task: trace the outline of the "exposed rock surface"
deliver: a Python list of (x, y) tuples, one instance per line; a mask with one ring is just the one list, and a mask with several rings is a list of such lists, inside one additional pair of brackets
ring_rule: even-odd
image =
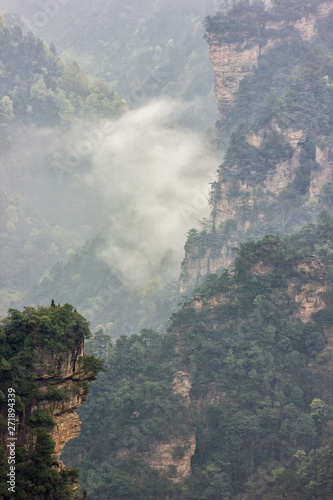
[[(220, 169), (219, 177), (215, 187), (215, 194), (213, 206), (213, 227), (209, 236), (201, 240), (193, 238), (187, 242), (180, 281), (181, 293), (187, 293), (194, 289), (208, 274), (217, 273), (230, 266), (235, 256), (234, 248), (249, 238), (258, 238), (269, 232), (279, 231), (287, 234), (300, 229), (303, 220), (303, 225), (311, 220), (310, 208), (306, 219), (302, 218), (303, 207), (293, 207), (290, 193), (286, 194), (302, 174), (302, 148), (311, 134), (303, 126), (279, 125), (274, 117), (265, 125), (247, 132), (245, 141), (258, 151), (262, 150), (270, 133), (277, 134), (294, 149), (288, 160), (279, 161), (259, 176), (254, 171), (247, 176), (253, 180), (246, 180), (241, 168), (236, 164)], [(258, 16), (256, 36), (245, 33), (245, 39), (239, 43), (226, 43), (225, 33), (208, 33), (207, 37), (215, 80), (215, 92), (218, 104), (220, 122), (222, 131), (226, 119), (231, 115), (240, 84), (245, 77), (253, 73), (263, 55), (269, 57), (270, 50), (285, 37), (293, 34), (308, 42), (316, 39), (321, 22), (332, 12), (333, 2), (321, 2), (316, 13), (302, 18), (295, 22), (287, 21), (264, 21)], [(313, 213), (326, 207), (322, 197), (324, 185), (333, 178), (333, 153), (331, 144), (322, 145), (320, 136), (316, 140), (316, 153), (310, 175), (307, 196), (308, 207), (313, 207)]]
[[(147, 456), (148, 463), (153, 468), (161, 472), (167, 472), (172, 467), (174, 467), (174, 471), (169, 478), (175, 483), (179, 482), (191, 473), (191, 460), (195, 452), (196, 444), (195, 435), (193, 434), (188, 438), (184, 439), (183, 441), (179, 439), (162, 444), (157, 444), (151, 448)], [(175, 458), (174, 454), (175, 450), (180, 447), (184, 448), (181, 458)]]
[[(86, 401), (87, 397), (89, 382), (93, 377), (81, 367), (80, 359), (85, 356), (83, 339), (75, 345), (72, 349), (61, 352), (51, 352), (44, 348), (34, 349), (34, 377), (38, 386), (38, 392), (45, 395), (45, 399), (40, 399), (38, 403), (30, 407), (25, 407), (22, 417), (17, 416), (17, 446), (23, 447), (30, 452), (35, 448), (37, 437), (33, 427), (27, 425), (26, 421), (36, 409), (46, 410), (53, 420), (55, 425), (49, 427), (49, 432), (55, 443), (55, 447), (53, 455), (55, 468), (61, 469), (65, 467), (60, 460), (60, 455), (63, 448), (68, 441), (79, 436), (80, 432), (80, 420), (75, 410)], [(56, 398), (52, 397), (55, 391), (57, 394)]]
[(320, 167), (316, 170), (311, 173), (310, 187), (309, 189), (310, 193), (310, 197), (316, 199), (320, 194), (324, 185), (329, 181), (332, 181), (333, 175), (333, 169), (332, 152), (328, 146), (322, 149), (317, 146), (316, 149), (316, 161)]
[(239, 85), (243, 78), (252, 73), (254, 69), (258, 64), (260, 57), (269, 51), (276, 43), (280, 39), (286, 35), (281, 30), (288, 26), (292, 26), (297, 30), (304, 41), (310, 41), (314, 39), (317, 34), (318, 29), (318, 25), (317, 21), (323, 19), (328, 16), (333, 8), (333, 2), (322, 2), (318, 8), (317, 16), (309, 15), (300, 19), (294, 23), (285, 21), (281, 22), (268, 21), (262, 24), (262, 19), (258, 20), (258, 32), (260, 32), (260, 37), (248, 36), (243, 44), (235, 43), (227, 43), (223, 42), (218, 34), (208, 33), (207, 38), (209, 45), (209, 50), (215, 81), (214, 89), (218, 104), (219, 110), (219, 119), (222, 120), (228, 115), (232, 108)]
[(210, 56), (215, 79), (214, 88), (215, 94), (218, 102), (221, 121), (228, 113), (232, 108), (234, 97), (239, 87), (241, 80), (253, 71), (253, 67), (257, 65), (260, 53), (260, 49), (258, 44), (250, 48), (246, 48), (246, 42), (239, 51), (237, 44), (232, 44), (220, 43), (219, 38), (213, 35), (209, 35), (209, 39)]
[(324, 299), (324, 295), (328, 288), (325, 270), (324, 266), (315, 258), (307, 262), (302, 262), (297, 265), (297, 270), (307, 274), (309, 278), (306, 283), (299, 282), (295, 280), (291, 282), (288, 289), (288, 293), (294, 298), (299, 307), (299, 312), (295, 315), (305, 323), (311, 321), (311, 315), (325, 308), (326, 304)]

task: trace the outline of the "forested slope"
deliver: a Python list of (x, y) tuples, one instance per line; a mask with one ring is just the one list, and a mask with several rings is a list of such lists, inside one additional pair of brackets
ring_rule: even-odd
[[(207, 18), (206, 25), (215, 75), (215, 89), (220, 109), (219, 138), (228, 148), (212, 192), (212, 216), (202, 231), (190, 230), (183, 267), (182, 287), (192, 293), (170, 320), (166, 334), (147, 329), (129, 337), (123, 336), (113, 343), (100, 330), (89, 345), (92, 352), (106, 359), (106, 370), (92, 386), (90, 401), (79, 411), (84, 430), (80, 438), (67, 445), (62, 459), (81, 468), (82, 483), (92, 498), (174, 499), (328, 500), (332, 495), (332, 278), (333, 274), (332, 165), (332, 2), (276, 0), (268, 11), (260, 4), (242, 2), (229, 12)], [(143, 288), (123, 287), (122, 277), (97, 257), (104, 238), (99, 236), (80, 249), (67, 263), (58, 263), (27, 295), (43, 301), (54, 289), (63, 301), (81, 300), (96, 322), (111, 319), (108, 332), (129, 333), (149, 321), (160, 331), (172, 299), (153, 279)], [(44, 48), (46, 72), (37, 66), (37, 89), (31, 85), (26, 109), (14, 119), (29, 124), (40, 105), (33, 100), (42, 94), (52, 110), (57, 89), (47, 78), (49, 60), (63, 67), (52, 52)], [(98, 108), (99, 98), (88, 99), (96, 90), (77, 100), (64, 89), (70, 115), (89, 113), (91, 100)], [(14, 113), (14, 88), (9, 88), (2, 105), (10, 122)], [(99, 82), (103, 102), (119, 104), (119, 99)], [(20, 222), (16, 209), (10, 208), (6, 232)], [(84, 207), (85, 190), (78, 190), (78, 212)], [(54, 123), (60, 125), (67, 121), (56, 108)], [(60, 160), (51, 155), (46, 163), (54, 173), (54, 162)], [(88, 165), (82, 164), (76, 172), (78, 178)], [(7, 38), (17, 31), (4, 28)], [(81, 82), (76, 64), (71, 67)], [(42, 114), (36, 113), (36, 127)], [(57, 254), (52, 244), (49, 253)]]
[[(192, 290), (197, 283), (202, 283), (172, 318), (167, 333), (161, 337), (149, 331), (130, 338), (123, 337), (116, 342), (107, 361), (108, 370), (93, 387), (90, 403), (80, 414), (87, 425), (103, 414), (99, 429), (92, 428), (64, 451), (64, 457), (82, 467), (85, 485), (92, 496), (120, 498), (224, 499), (327, 500), (332, 494), (332, 292), (332, 219), (331, 214), (332, 140), (332, 52), (331, 34), (332, 12), (330, 2), (275, 2), (271, 10), (243, 1), (227, 14), (219, 14), (206, 22), (216, 80), (215, 91), (219, 100), (221, 141), (229, 145), (212, 194), (212, 219), (203, 232), (190, 231), (182, 277), (183, 290)], [(260, 242), (246, 242), (266, 235)], [(286, 238), (280, 233), (297, 233)]]
[(79, 413), (84, 425), (81, 437), (67, 446), (63, 455), (65, 461), (81, 467), (83, 484), (93, 498), (134, 498), (211, 499), (313, 499), (328, 500), (332, 491), (331, 459), (332, 453), (332, 281), (333, 218), (323, 213), (317, 223), (286, 239), (269, 236), (258, 242), (247, 243), (242, 246), (232, 269), (219, 276), (213, 274), (172, 319), (168, 330), (164, 336), (145, 330), (139, 335), (119, 338), (111, 350), (106, 365), (108, 370), (93, 384), (89, 402)]
[[(5, 12), (15, 12), (20, 14), (24, 23), (49, 43), (54, 42), (62, 57), (70, 61), (77, 61), (85, 73), (104, 79), (135, 108), (153, 97), (166, 95), (186, 100), (197, 99), (188, 122), (203, 131), (205, 127), (214, 125), (216, 118), (216, 105), (211, 91), (213, 82), (207, 55), (207, 47), (203, 40), (203, 20), (206, 14), (214, 14), (220, 3), (214, 0), (205, 3), (200, 0), (179, 2), (172, 0), (161, 2), (154, 0), (131, 0), (125, 3), (118, 0), (99, 0), (95, 2), (74, 0), (53, 9), (53, 15), (49, 14), (35, 0), (31, 0), (22, 6), (22, 2), (0, 2)], [(18, 23), (18, 19), (8, 17), (11, 22)], [(45, 22), (38, 22), (38, 12), (42, 21), (45, 16)]]

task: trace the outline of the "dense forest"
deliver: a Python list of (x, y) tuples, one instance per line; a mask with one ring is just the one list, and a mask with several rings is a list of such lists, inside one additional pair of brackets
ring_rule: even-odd
[[(179, 312), (175, 314), (165, 335), (161, 336), (152, 331), (143, 330), (140, 335), (120, 338), (109, 350), (106, 363), (107, 370), (93, 385), (88, 402), (79, 413), (84, 425), (81, 437), (68, 445), (63, 456), (66, 461), (77, 464), (82, 470), (81, 482), (93, 498), (136, 498), (213, 499), (217, 498), (310, 499), (329, 499), (332, 491), (332, 349), (331, 342), (332, 302), (331, 298), (333, 218), (323, 212), (317, 223), (286, 239), (267, 237), (258, 242), (245, 243), (241, 248), (232, 270), (219, 275), (211, 275)], [(175, 469), (184, 456), (192, 434), (196, 434), (196, 448), (192, 463), (192, 474), (181, 482), (174, 483)], [(149, 464), (157, 442), (162, 446), (174, 442), (169, 466), (161, 477)], [(172, 380), (180, 370), (191, 378), (190, 402), (172, 390)], [(309, 294), (323, 303), (322, 308), (305, 318), (300, 311), (300, 299)], [(103, 337), (93, 348), (103, 350)], [(196, 301), (203, 301), (202, 307), (196, 307)]]
[[(6, 391), (15, 386), (18, 419), (17, 478), (18, 498), (64, 499), (69, 498), (155, 500), (329, 500), (333, 495), (333, 360), (332, 339), (333, 229), (333, 121), (333, 11), (331, 3), (323, 0), (200, 2), (98, 0), (93, 2), (75, 0), (46, 11), (41, 2), (0, 1), (0, 119), (2, 183), (0, 193), (1, 278), (0, 385), (0, 497), (11, 499), (6, 483)], [(82, 423), (80, 438), (74, 430), (66, 447), (58, 434), (60, 416), (84, 404), (77, 412)], [(210, 213), (206, 204), (210, 182)], [(214, 75), (216, 106), (212, 90)]]

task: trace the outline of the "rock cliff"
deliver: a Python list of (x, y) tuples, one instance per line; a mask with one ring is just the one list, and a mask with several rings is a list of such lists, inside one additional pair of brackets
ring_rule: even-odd
[[(248, 238), (257, 238), (275, 232), (290, 233), (299, 229), (314, 218), (320, 210), (329, 206), (326, 193), (332, 179), (333, 166), (332, 162), (333, 144), (329, 138), (331, 124), (325, 128), (320, 125), (326, 113), (330, 113), (328, 104), (321, 107), (321, 98), (314, 88), (318, 85), (323, 87), (323, 93), (331, 94), (331, 81), (326, 68), (317, 69), (317, 81), (309, 75), (313, 68), (308, 61), (316, 44), (321, 43), (325, 48), (326, 38), (325, 32), (332, 16), (333, 3), (324, 1), (304, 16), (295, 20), (288, 18), (277, 20), (274, 12), (248, 8), (239, 9), (225, 18), (219, 16), (207, 23), (207, 37), (215, 80), (215, 92), (219, 110), (218, 133), (223, 143), (228, 145), (224, 161), (219, 170), (218, 180), (213, 187), (212, 200), (212, 227), (209, 233), (192, 235), (187, 242), (180, 281), (181, 291), (185, 293), (191, 291), (207, 274), (219, 272), (230, 265), (235, 255), (233, 249)], [(294, 105), (297, 98), (289, 73), (293, 73), (300, 86), (297, 90), (301, 102), (297, 110)], [(319, 126), (313, 126), (308, 116), (310, 106), (312, 115), (317, 113)], [(291, 67), (282, 69), (298, 49), (299, 53)]]
[[(60, 461), (60, 455), (63, 448), (69, 440), (76, 438), (80, 435), (80, 420), (75, 410), (85, 402), (87, 398), (89, 383), (93, 378), (92, 374), (82, 369), (80, 361), (85, 356), (83, 339), (69, 351), (57, 353), (51, 352), (44, 348), (35, 348), (33, 355), (35, 360), (34, 379), (37, 385), (36, 389), (39, 395), (38, 403), (25, 407), (24, 411), (16, 419), (17, 433), (17, 446), (22, 447), (28, 452), (32, 452), (35, 447), (37, 436), (33, 429), (26, 424), (30, 417), (38, 410), (44, 410), (54, 423), (50, 428), (49, 432), (55, 443), (53, 455), (54, 465), (58, 470), (65, 468), (64, 464)], [(5, 443), (6, 435), (2, 436), (1, 444)]]
[[(255, 12), (245, 10), (237, 12), (237, 20), (240, 26), (236, 32), (246, 39), (240, 42), (224, 41), (230, 39), (228, 28), (221, 29), (219, 34), (207, 32), (206, 36), (209, 46), (209, 50), (214, 76), (214, 88), (219, 110), (219, 119), (224, 120), (232, 110), (241, 81), (248, 75), (254, 72), (258, 65), (260, 58), (266, 54), (286, 36), (295, 36), (295, 30), (303, 41), (311, 41), (316, 38), (321, 21), (329, 15), (333, 8), (332, 2), (324, 1), (318, 7), (316, 15), (309, 14), (293, 22), (291, 20), (275, 21), (269, 19), (269, 13), (259, 15)], [(255, 25), (251, 32), (247, 32), (245, 22), (250, 22)]]
[[(25, 410), (24, 419), (35, 410), (40, 408), (49, 412), (55, 423), (50, 435), (55, 442), (55, 447), (53, 455), (55, 466), (62, 469), (64, 466), (60, 459), (61, 452), (66, 443), (70, 440), (76, 438), (80, 435), (80, 420), (75, 410), (85, 402), (87, 398), (89, 383), (93, 378), (91, 374), (83, 369), (80, 362), (85, 356), (83, 339), (71, 350), (64, 353), (59, 353), (53, 354), (42, 349), (35, 350), (34, 355), (36, 362), (36, 367), (38, 388), (40, 392), (45, 394), (46, 399), (41, 401), (36, 405)], [(56, 389), (65, 398), (55, 401), (47, 401), (48, 394)], [(26, 433), (23, 445), (28, 449), (34, 447), (34, 436)]]
[[(40, 492), (40, 498), (56, 498), (57, 494), (62, 495), (67, 488), (68, 498), (80, 498), (79, 487), (75, 472), (65, 466), (60, 458), (63, 447), (70, 440), (78, 437), (80, 433), (80, 420), (75, 410), (86, 401), (90, 381), (94, 379), (101, 366), (100, 362), (92, 356), (87, 357), (84, 348), (84, 338), (90, 334), (87, 321), (70, 305), (58, 306), (52, 301), (51, 307), (26, 307), (23, 313), (12, 309), (0, 325), (0, 386), (1, 403), (0, 418), (2, 424), (6, 421), (7, 407), (6, 393), (15, 395), (11, 411), (15, 417), (15, 445), (16, 451), (15, 466), (17, 470), (17, 488), (21, 494), (25, 493), (29, 499)], [(8, 453), (7, 442), (13, 431), (7, 425), (2, 425), (0, 429), (0, 453)], [(0, 465), (1, 480), (8, 463)], [(54, 481), (54, 492), (48, 493), (50, 482)], [(31, 473), (35, 475), (35, 482), (31, 483), (29, 479)]]

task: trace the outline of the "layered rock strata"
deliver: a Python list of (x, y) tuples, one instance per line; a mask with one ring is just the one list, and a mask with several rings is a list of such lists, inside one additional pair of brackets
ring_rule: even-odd
[[(35, 360), (33, 377), (36, 382), (39, 396), (37, 403), (30, 407), (26, 406), (23, 412), (17, 415), (16, 425), (17, 433), (17, 446), (22, 447), (30, 452), (34, 450), (37, 439), (37, 435), (33, 428), (26, 423), (36, 410), (44, 410), (54, 424), (47, 427), (50, 434), (55, 443), (54, 454), (54, 465), (58, 470), (66, 467), (60, 460), (61, 451), (68, 441), (78, 437), (80, 433), (80, 420), (75, 410), (87, 400), (89, 381), (93, 379), (91, 373), (83, 370), (81, 360), (85, 357), (84, 341), (80, 340), (72, 349), (61, 352), (51, 352), (45, 348), (35, 348), (33, 354)], [(2, 439), (6, 441), (6, 435)]]

